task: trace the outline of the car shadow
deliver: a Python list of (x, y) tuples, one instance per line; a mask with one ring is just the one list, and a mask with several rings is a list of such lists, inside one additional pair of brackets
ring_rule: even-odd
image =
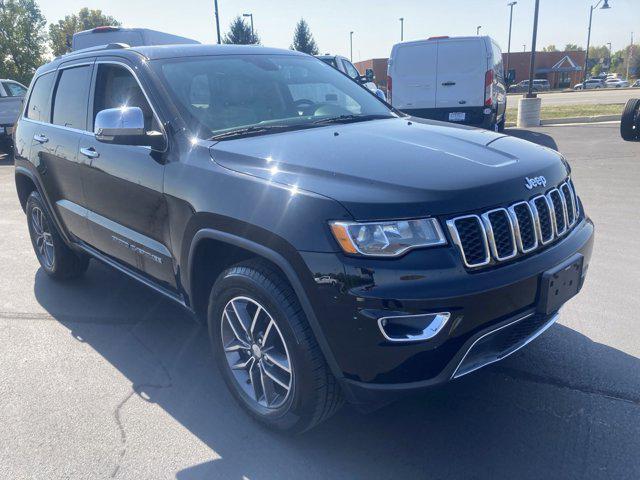
[(513, 128), (509, 128), (505, 130), (506, 134), (544, 146), (552, 149), (558, 151), (558, 146), (556, 142), (553, 137), (547, 134), (524, 129)]
[[(63, 284), (51, 280), (40, 270), (36, 273), (34, 289), (37, 300), (78, 341), (90, 346), (127, 378), (138, 397), (161, 408), (213, 451), (210, 459), (177, 472), (176, 479), (185, 480), (216, 478), (258, 479), (297, 478), (639, 478), (640, 359), (596, 342), (565, 326), (556, 325), (522, 351), (504, 361), (441, 388), (403, 399), (366, 416), (347, 406), (314, 430), (294, 437), (272, 433), (258, 426), (234, 403), (214, 365), (205, 328), (197, 323), (180, 307), (118, 273), (94, 261), (83, 279)], [(130, 337), (127, 344), (134, 348), (122, 348), (123, 336)], [(125, 439), (127, 424), (121, 425)]]

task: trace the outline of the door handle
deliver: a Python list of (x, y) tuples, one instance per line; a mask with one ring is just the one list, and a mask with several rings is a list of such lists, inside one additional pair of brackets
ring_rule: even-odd
[(93, 159), (99, 157), (99, 153), (96, 151), (94, 147), (82, 147), (84, 148), (80, 148), (80, 153), (89, 158)]
[(442, 86), (452, 86), (456, 84), (457, 83), (452, 81), (448, 81), (446, 82), (442, 82)]
[(37, 134), (32, 138), (36, 141), (42, 144), (46, 143), (50, 140), (45, 135), (41, 134)]

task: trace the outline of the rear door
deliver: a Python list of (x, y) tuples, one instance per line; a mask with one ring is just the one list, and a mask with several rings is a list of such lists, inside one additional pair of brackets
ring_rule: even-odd
[(485, 75), (488, 69), (488, 53), (482, 38), (449, 39), (438, 40), (437, 84), (436, 107), (448, 109), (466, 107), (484, 107), (484, 85)]
[(429, 109), (436, 107), (436, 70), (438, 53), (436, 40), (412, 44), (411, 43), (398, 45), (390, 67), (390, 75), (392, 79), (392, 105), (400, 110)]

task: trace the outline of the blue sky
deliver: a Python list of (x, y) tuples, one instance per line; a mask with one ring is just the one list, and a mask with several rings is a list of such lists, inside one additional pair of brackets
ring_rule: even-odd
[[(405, 40), (417, 39), (435, 35), (474, 35), (478, 25), (482, 25), (481, 32), (495, 38), (505, 51), (507, 47), (508, 21), (507, 0), (266, 0), (219, 0), (221, 28), (224, 34), (233, 16), (244, 13), (253, 13), (255, 25), (264, 45), (286, 48), (290, 45), (295, 23), (302, 16), (309, 23), (321, 51), (349, 56), (349, 31), (354, 30), (354, 60), (388, 56), (391, 46), (400, 39), (400, 16), (405, 18)], [(47, 21), (53, 22), (84, 7), (99, 8), (120, 20), (126, 26), (147, 27), (193, 38), (206, 43), (215, 43), (215, 26), (213, 16), (213, 0), (38, 0)], [(586, 45), (589, 6), (598, 0), (540, 0), (538, 47), (553, 43), (561, 49), (567, 43)], [(629, 43), (631, 31), (635, 28), (636, 43), (640, 43), (640, 0), (609, 0), (612, 9), (594, 11), (592, 44), (611, 42), (614, 50), (620, 49)], [(512, 38), (512, 50), (522, 50), (525, 43), (530, 50), (534, 0), (519, 0), (514, 9), (514, 24)]]

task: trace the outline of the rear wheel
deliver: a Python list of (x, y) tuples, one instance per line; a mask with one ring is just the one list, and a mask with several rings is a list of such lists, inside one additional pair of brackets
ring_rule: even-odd
[(87, 270), (89, 263), (89, 257), (83, 254), (74, 252), (64, 242), (55, 228), (54, 224), (47, 211), (40, 195), (37, 191), (33, 191), (27, 199), (26, 208), (28, 226), (32, 244), (38, 260), (44, 271), (50, 276), (56, 279), (63, 280), (79, 277)]
[(626, 104), (621, 117), (620, 132), (623, 139), (627, 141), (635, 141), (640, 140), (640, 99), (629, 99)]
[(330, 372), (295, 294), (285, 279), (267, 262), (255, 260), (234, 266), (223, 272), (213, 286), (209, 300), (208, 325), (216, 362), (228, 387), (241, 406), (258, 421), (275, 430), (291, 432), (300, 432), (310, 429), (333, 414), (342, 405), (342, 394), (336, 380)]

